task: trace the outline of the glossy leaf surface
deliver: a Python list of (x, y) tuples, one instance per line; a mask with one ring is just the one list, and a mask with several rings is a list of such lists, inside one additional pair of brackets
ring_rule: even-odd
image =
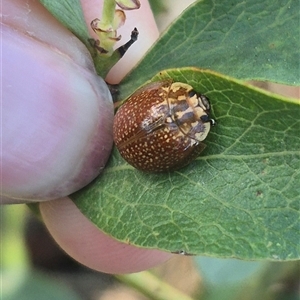
[(188, 166), (176, 172), (158, 175), (145, 173), (138, 171), (126, 163), (115, 149), (105, 171), (93, 183), (71, 196), (81, 211), (105, 232), (124, 242), (143, 247), (160, 249), (175, 252), (182, 251), (192, 254), (200, 254), (247, 259), (265, 259), (284, 260), (299, 258), (299, 191), (300, 167), (299, 106), (295, 100), (284, 98), (246, 85), (241, 82), (213, 72), (190, 68), (169, 70), (158, 74), (153, 80), (171, 78), (175, 81), (189, 82), (197, 91), (211, 98), (212, 116), (216, 118), (218, 125), (212, 129), (205, 142), (207, 146), (200, 157)]
[(299, 23), (300, 13), (300, 5), (298, 1), (289, 0), (279, 1), (267, 0), (263, 1), (257, 0), (246, 1), (232, 0), (219, 1), (205, 0), (196, 2), (186, 10), (182, 14), (162, 35), (158, 41), (141, 62), (124, 81), (121, 90), (123, 97), (127, 95), (140, 85), (160, 71), (168, 68), (194, 66), (200, 68), (213, 70), (232, 77), (245, 80), (264, 80), (282, 83), (290, 85), (299, 85), (300, 81), (299, 71), (300, 67), (300, 28)]

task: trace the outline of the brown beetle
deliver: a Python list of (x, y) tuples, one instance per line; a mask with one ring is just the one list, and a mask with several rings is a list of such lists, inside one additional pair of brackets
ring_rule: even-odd
[(131, 165), (140, 170), (151, 172), (164, 172), (178, 169), (186, 165), (198, 156), (205, 147), (202, 142), (209, 133), (211, 125), (215, 124), (214, 120), (209, 118), (210, 103), (204, 95), (197, 94), (190, 85), (179, 82), (163, 81), (150, 83), (135, 92), (129, 98), (119, 109), (116, 114), (114, 121), (114, 141), (122, 157)]

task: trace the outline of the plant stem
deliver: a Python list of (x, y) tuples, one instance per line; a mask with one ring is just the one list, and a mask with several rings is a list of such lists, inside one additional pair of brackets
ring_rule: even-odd
[(25, 272), (29, 270), (28, 254), (25, 243), (24, 238), (24, 226), (26, 213), (27, 213), (25, 205), (8, 205), (0, 207), (0, 215), (1, 223), (0, 221), (1, 235), (1, 258), (0, 256), (1, 268), (9, 270), (18, 270), (18, 272)]
[(115, 12), (115, 7), (116, 5), (115, 0), (104, 0), (103, 7), (101, 22), (101, 29), (107, 29), (112, 28), (114, 20)]
[(158, 300), (193, 300), (192, 298), (166, 283), (152, 274), (148, 270), (143, 272), (123, 275), (115, 275), (116, 278), (139, 291), (140, 292), (151, 299)]

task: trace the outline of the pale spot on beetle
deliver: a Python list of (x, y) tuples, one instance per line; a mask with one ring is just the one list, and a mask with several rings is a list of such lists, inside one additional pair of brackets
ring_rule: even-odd
[(172, 123), (173, 121), (171, 117), (167, 117), (166, 120), (167, 123)]
[(180, 97), (179, 95), (177, 99), (179, 100), (179, 101), (187, 99), (186, 98), (186, 96), (184, 95), (180, 95)]

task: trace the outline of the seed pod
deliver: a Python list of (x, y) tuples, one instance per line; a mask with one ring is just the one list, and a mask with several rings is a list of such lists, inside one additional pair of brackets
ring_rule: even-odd
[(204, 95), (197, 94), (190, 85), (179, 82), (164, 81), (151, 83), (143, 87), (130, 96), (128, 100), (121, 106), (116, 114), (114, 121), (114, 141), (122, 157), (131, 165), (140, 170), (151, 172), (164, 172), (178, 169), (186, 165), (196, 158), (206, 146), (202, 142), (206, 137), (210, 130), (211, 125), (215, 124), (214, 120), (209, 118), (210, 103)]

